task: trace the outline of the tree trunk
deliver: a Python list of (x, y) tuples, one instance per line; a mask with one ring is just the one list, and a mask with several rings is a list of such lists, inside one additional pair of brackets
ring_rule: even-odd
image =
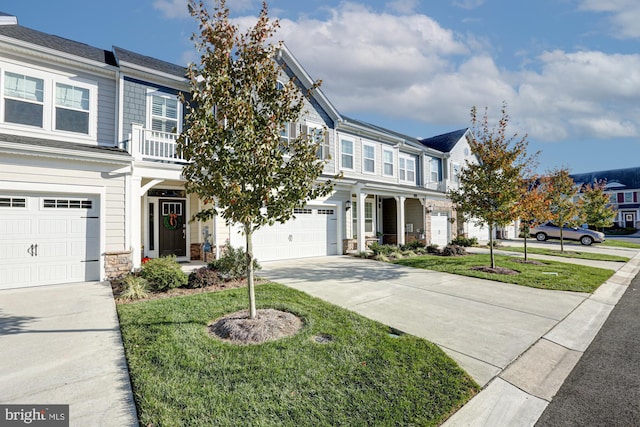
[(491, 268), (495, 268), (494, 247), (494, 231), (493, 233), (494, 228), (494, 224), (490, 222), (489, 226), (490, 246), (490, 263)]
[(561, 249), (561, 253), (564, 253), (563, 230), (563, 226), (561, 226), (560, 229), (560, 239)]
[(245, 230), (246, 242), (246, 260), (247, 264), (246, 268), (247, 274), (247, 283), (249, 302), (249, 318), (254, 319), (256, 316), (256, 308), (255, 297), (254, 278), (253, 257), (252, 236), (253, 232), (251, 229), (251, 225), (245, 223), (244, 226)]
[(525, 263), (528, 259), (527, 248), (527, 237), (529, 230), (528, 228), (524, 235), (524, 257)]

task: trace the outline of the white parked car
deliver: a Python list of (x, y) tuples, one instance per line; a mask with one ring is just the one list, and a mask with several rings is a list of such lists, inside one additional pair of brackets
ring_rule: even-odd
[[(579, 241), (582, 245), (590, 245), (593, 243), (601, 243), (605, 241), (605, 237), (604, 233), (584, 228), (572, 228), (566, 226), (562, 228), (563, 239)], [(539, 241), (544, 241), (550, 238), (559, 239), (560, 237), (560, 227), (549, 222), (530, 229), (530, 235), (534, 237)]]

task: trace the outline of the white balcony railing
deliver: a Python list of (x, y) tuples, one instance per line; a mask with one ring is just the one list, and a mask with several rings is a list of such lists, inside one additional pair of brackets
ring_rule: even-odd
[(187, 163), (178, 151), (177, 142), (178, 134), (146, 129), (140, 125), (133, 124), (129, 147), (130, 154), (137, 160), (143, 160), (160, 162), (181, 163)]

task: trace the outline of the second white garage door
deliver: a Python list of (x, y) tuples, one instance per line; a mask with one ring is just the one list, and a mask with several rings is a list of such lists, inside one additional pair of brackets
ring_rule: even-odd
[(99, 280), (99, 231), (100, 227), (98, 198), (89, 196), (35, 195), (18, 194), (14, 195), (0, 195), (0, 289), (95, 280)]
[[(272, 226), (266, 226), (255, 232), (253, 237), (254, 257), (259, 261), (265, 261), (331, 255), (338, 255), (337, 234), (337, 211), (335, 207), (315, 206), (308, 206), (304, 208), (295, 210), (295, 218), (283, 224), (276, 223)], [(236, 232), (240, 228), (236, 228), (231, 234), (231, 244), (235, 247), (245, 247), (245, 236)]]

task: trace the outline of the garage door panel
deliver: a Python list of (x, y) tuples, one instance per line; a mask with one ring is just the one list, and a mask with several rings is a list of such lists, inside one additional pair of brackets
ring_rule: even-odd
[(0, 273), (0, 288), (9, 288), (94, 280), (99, 280), (100, 234), (100, 222), (96, 215), (99, 203), (94, 196), (65, 196), (21, 195), (26, 201), (26, 206), (19, 208), (4, 206), (0, 207)]

